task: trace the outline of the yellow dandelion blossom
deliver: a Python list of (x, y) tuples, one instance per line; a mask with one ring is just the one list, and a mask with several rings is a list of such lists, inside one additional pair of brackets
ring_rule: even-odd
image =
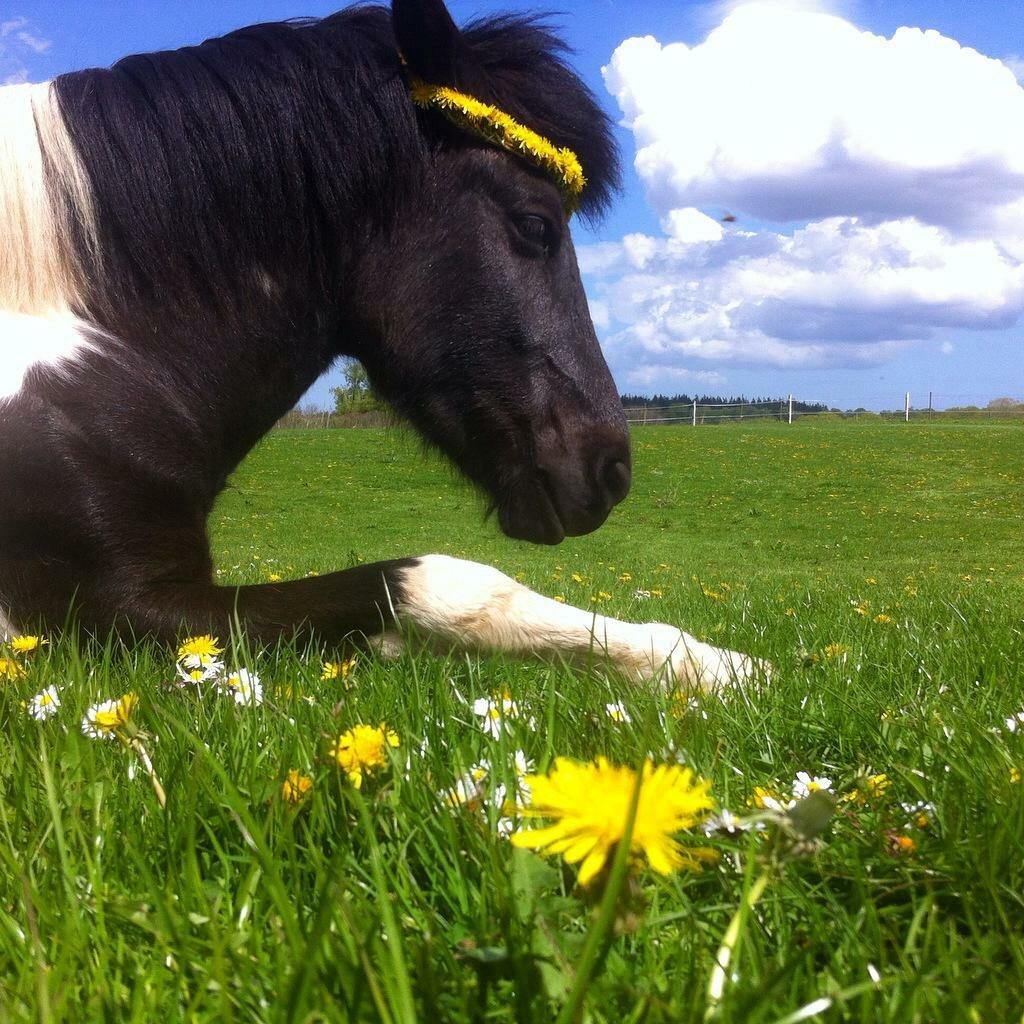
[(25, 655), (34, 653), (44, 645), (48, 643), (48, 639), (44, 636), (30, 635), (21, 635), (12, 638), (9, 642), (9, 646), (12, 652), (18, 655)]
[(328, 755), (346, 774), (350, 782), (357, 788), (361, 787), (364, 776), (388, 765), (387, 750), (401, 745), (398, 735), (382, 723), (376, 727), (360, 723), (336, 738), (328, 749)]
[(25, 674), (25, 669), (13, 658), (0, 656), (0, 680), (7, 679), (15, 679), (19, 678)]
[(347, 680), (355, 665), (355, 657), (338, 662), (330, 661), (323, 661), (321, 679), (326, 681), (339, 679), (343, 681)]
[[(554, 825), (515, 833), (511, 841), (517, 846), (561, 855), (570, 864), (580, 863), (579, 881), (584, 887), (592, 882), (607, 863), (624, 834), (637, 776), (635, 769), (612, 764), (602, 756), (593, 763), (580, 763), (568, 758), (557, 758), (549, 775), (529, 775), (523, 780), (531, 795), (529, 806), (518, 809), (522, 816), (555, 819)], [(666, 875), (682, 868), (699, 869), (701, 859), (708, 859), (709, 851), (683, 847), (673, 834), (703, 822), (715, 805), (709, 793), (710, 782), (695, 778), (691, 770), (677, 765), (656, 766), (648, 759), (643, 766), (640, 792), (630, 846), (635, 865), (642, 856), (655, 871)]]
[(916, 850), (917, 844), (915, 840), (909, 835), (901, 834), (893, 837), (891, 841), (893, 852), (900, 855), (907, 855), (911, 854)]
[(213, 659), (223, 651), (216, 637), (206, 634), (185, 639), (178, 649), (178, 661), (192, 656), (199, 659)]
[(843, 659), (847, 655), (851, 653), (851, 647), (845, 644), (836, 642), (828, 644), (824, 647), (823, 652), (826, 659), (833, 660)]
[(302, 774), (298, 770), (292, 769), (287, 774), (281, 786), (281, 797), (286, 803), (297, 804), (303, 800), (312, 788), (313, 783), (311, 778)]
[(877, 624), (890, 624), (894, 621), (889, 615), (882, 613), (875, 615), (873, 621)]

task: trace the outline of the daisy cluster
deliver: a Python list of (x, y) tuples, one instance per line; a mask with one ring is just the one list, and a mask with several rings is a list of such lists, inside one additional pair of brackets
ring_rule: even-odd
[(229, 669), (221, 658), (223, 651), (217, 638), (208, 634), (187, 638), (179, 647), (176, 662), (179, 680), (184, 684), (199, 687), (208, 686), (220, 693), (233, 699), (237, 705), (258, 705), (264, 702), (264, 691), (259, 675), (245, 667)]

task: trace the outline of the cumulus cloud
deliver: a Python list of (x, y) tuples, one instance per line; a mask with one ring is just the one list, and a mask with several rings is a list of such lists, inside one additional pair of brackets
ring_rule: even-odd
[(762, 364), (784, 367), (863, 366), (886, 360), (911, 342), (953, 328), (987, 329), (1011, 326), (1024, 312), (1024, 267), (992, 240), (958, 239), (947, 229), (908, 219), (869, 226), (850, 218), (828, 218), (787, 234), (735, 231), (716, 241), (684, 244), (672, 237), (629, 236), (619, 245), (605, 243), (581, 248), (581, 267), (604, 314), (606, 346), (619, 367), (683, 359), (704, 362)]
[[(605, 318), (604, 340), (620, 378), (645, 367), (685, 367), (747, 363), (787, 367), (868, 366), (891, 359), (911, 344), (951, 328), (997, 329), (1012, 326), (1024, 315), (1024, 91), (1010, 67), (932, 31), (901, 27), (890, 39), (863, 31), (839, 15), (801, 3), (756, 0), (732, 5), (701, 44), (663, 43), (651, 37), (629, 39), (618, 47), (603, 76), (636, 140), (636, 169), (661, 220), (662, 237), (639, 235), (583, 248), (580, 265)], [(718, 218), (726, 210), (739, 215), (736, 225), (724, 225)]]
[(1010, 67), (928, 29), (901, 28), (889, 39), (866, 32), (835, 15), (765, 0), (736, 7), (700, 45), (664, 44), (650, 36), (625, 40), (604, 70), (605, 84), (618, 101), (637, 145), (636, 166), (655, 209), (665, 215), (677, 208), (722, 205), (758, 218), (779, 221), (850, 215), (878, 221), (908, 216), (954, 227), (988, 225), (993, 212), (1021, 196), (1024, 186), (1024, 92)]

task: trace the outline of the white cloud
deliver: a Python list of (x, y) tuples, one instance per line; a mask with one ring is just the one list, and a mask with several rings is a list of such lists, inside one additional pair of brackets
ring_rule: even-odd
[(791, 234), (733, 231), (717, 241), (685, 245), (670, 237), (628, 236), (616, 252), (612, 243), (581, 247), (581, 261), (590, 291), (605, 315), (602, 333), (607, 351), (621, 378), (632, 367), (648, 365), (746, 364), (796, 368), (874, 365), (892, 358), (914, 341), (931, 337), (935, 331), (959, 328), (989, 329), (1012, 326), (1024, 312), (1024, 266), (994, 241), (956, 237), (947, 229), (910, 219), (868, 226), (853, 218), (831, 218), (802, 227)]
[(1019, 82), (1024, 83), (1024, 57), (1015, 54), (1006, 55), (1001, 58), (1003, 64), (1007, 66), (1015, 76)]
[(624, 375), (628, 384), (646, 390), (657, 390), (670, 391), (686, 385), (698, 385), (703, 388), (717, 388), (722, 386), (726, 379), (722, 374), (714, 371), (695, 371), (676, 366), (648, 364), (636, 367)]
[[(730, 5), (721, 23), (696, 47), (636, 37), (619, 46), (604, 73), (637, 143), (636, 166), (664, 236), (635, 235), (581, 249), (581, 267), (606, 319), (601, 334), (619, 379), (661, 381), (668, 371), (745, 364), (797, 367), (869, 366), (891, 360), (913, 343), (954, 328), (995, 329), (1013, 326), (1024, 314), (1024, 92), (1010, 67), (933, 32), (904, 27), (887, 40), (813, 5), (758, 0)], [(743, 223), (791, 222), (786, 230), (744, 230)], [(717, 218), (727, 210), (738, 215), (737, 226), (726, 228)]]
[(877, 221), (914, 216), (931, 223), (985, 230), (1000, 207), (1020, 196), (1024, 187), (1024, 92), (1010, 68), (930, 29), (901, 28), (889, 39), (862, 31), (841, 17), (764, 0), (738, 6), (699, 45), (663, 44), (652, 37), (626, 39), (603, 72), (608, 89), (617, 99), (637, 144), (636, 166), (655, 209), (664, 216), (674, 209), (715, 204), (762, 219), (782, 221), (850, 215)]
[(20, 84), (41, 77), (33, 74), (30, 68), (32, 58), (46, 52), (53, 42), (32, 31), (29, 20), (23, 16), (16, 16), (0, 21), (0, 85)]

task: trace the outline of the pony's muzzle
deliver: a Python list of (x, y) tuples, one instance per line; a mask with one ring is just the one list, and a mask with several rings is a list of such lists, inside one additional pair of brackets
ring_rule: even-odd
[(627, 496), (631, 481), (631, 461), (627, 434), (596, 426), (592, 432), (573, 445), (559, 444), (538, 452), (534, 478), (531, 483), (501, 518), (502, 528), (512, 536), (542, 543), (558, 543), (566, 536), (577, 536), (592, 532), (604, 523), (613, 507)]

